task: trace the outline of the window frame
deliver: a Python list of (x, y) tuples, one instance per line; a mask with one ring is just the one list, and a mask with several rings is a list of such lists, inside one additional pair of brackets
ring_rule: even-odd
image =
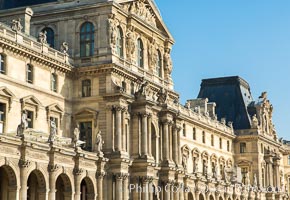
[(160, 50), (157, 50), (157, 55), (156, 70), (157, 76), (160, 78), (162, 78), (162, 58)]
[(124, 41), (123, 37), (124, 37), (122, 28), (119, 25), (117, 28), (117, 36), (116, 51), (118, 56), (122, 58), (124, 57)]
[(144, 68), (144, 46), (143, 42), (139, 37), (137, 40), (137, 66), (141, 68)]
[[(2, 124), (2, 131), (0, 128), (0, 134), (3, 134), (5, 131), (6, 125), (7, 109), (7, 104), (3, 102), (0, 102), (0, 105), (3, 105), (1, 106), (0, 107), (0, 124)], [(1, 108), (2, 106), (3, 110), (1, 110)]]
[[(81, 87), (82, 97), (84, 98), (93, 96), (92, 95), (92, 83), (91, 79), (83, 79), (81, 82)], [(89, 83), (90, 84), (85, 84), (85, 83)]]
[(0, 53), (0, 74), (6, 75), (6, 56), (2, 53)]
[(51, 89), (53, 92), (57, 92), (58, 90), (58, 75), (56, 73), (52, 73), (51, 76)]
[(240, 153), (242, 154), (246, 153), (247, 149), (247, 146), (245, 142), (241, 142), (240, 145)]
[[(82, 24), (80, 28), (80, 36), (79, 34), (80, 40), (80, 57), (82, 58), (86, 57), (90, 57), (94, 55), (95, 37), (95, 28), (93, 23), (87, 21)], [(88, 47), (89, 49), (86, 48)]]
[(206, 135), (204, 130), (202, 133), (202, 143), (205, 144), (206, 142)]
[(26, 64), (26, 82), (30, 84), (33, 84), (34, 82), (34, 69), (33, 65), (29, 64)]

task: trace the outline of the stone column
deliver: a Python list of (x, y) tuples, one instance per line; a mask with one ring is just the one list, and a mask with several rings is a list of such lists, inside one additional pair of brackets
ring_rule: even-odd
[(177, 158), (179, 166), (180, 165), (182, 165), (182, 158), (181, 160), (182, 156), (181, 148), (180, 135), (181, 128), (179, 125), (177, 128), (177, 152), (178, 158)]
[(275, 172), (274, 176), (275, 174), (274, 180), (275, 178), (275, 186), (279, 188), (279, 190), (281, 186), (280, 183), (280, 174), (279, 170), (280, 172), (279, 167), (279, 161), (275, 161), (274, 164), (274, 174)]
[(97, 196), (97, 200), (103, 200), (103, 188), (104, 190), (103, 185), (103, 179), (105, 174), (103, 173), (98, 173), (97, 176), (97, 191), (98, 195)]
[(55, 173), (58, 168), (56, 165), (54, 166), (50, 166), (49, 169), (50, 167), (49, 172), (49, 189), (50, 187), (49, 194), (49, 200), (55, 200), (56, 188), (56, 175)]
[(148, 117), (148, 153), (151, 158), (152, 156), (152, 131), (151, 127), (152, 121), (152, 117), (150, 114)]
[(172, 129), (172, 125), (170, 122), (168, 126), (169, 132), (169, 160), (172, 161), (173, 161), (173, 154), (172, 156), (173, 152), (173, 147), (172, 149), (173, 141), (173, 137), (172, 132), (173, 134)]
[(123, 186), (123, 176), (120, 174), (119, 173), (116, 177), (116, 189), (115, 193), (116, 195), (116, 200), (122, 200)]
[(141, 155), (143, 156), (147, 156), (148, 154), (147, 147), (148, 149), (147, 133), (148, 135), (147, 131), (148, 129), (147, 118), (147, 114), (143, 114), (142, 117), (142, 137), (141, 146), (142, 144), (141, 149)]
[(21, 184), (20, 193), (20, 199), (23, 200), (27, 200), (27, 191), (28, 187), (27, 186), (28, 176), (27, 171), (30, 164), (30, 162), (29, 161), (25, 161), (21, 160), (19, 164), (20, 168), (20, 186)]
[(170, 187), (171, 189), (171, 184), (169, 181), (165, 186), (166, 189), (168, 189), (164, 191), (165, 196), (164, 200), (171, 200), (171, 194)]
[(123, 200), (128, 200), (129, 198), (129, 179), (128, 181), (129, 177), (128, 175), (124, 175), (123, 180)]
[(142, 200), (149, 200), (149, 197), (148, 199), (149, 195), (149, 189), (148, 184), (149, 186), (149, 181), (147, 177), (144, 177), (142, 181), (142, 187), (143, 191), (142, 192)]
[(178, 128), (174, 127), (173, 134), (173, 161), (178, 165), (179, 165), (178, 154), (178, 136), (177, 129)]
[(169, 124), (167, 121), (163, 123), (163, 161), (168, 161), (169, 159), (169, 148), (168, 150), (169, 144), (169, 128), (168, 124)]
[(80, 200), (81, 190), (81, 180), (82, 170), (78, 169), (76, 169), (74, 170), (75, 186), (75, 191), (74, 200)]
[(116, 137), (115, 135), (116, 139), (116, 143), (117, 143), (116, 149), (117, 151), (121, 151), (122, 149), (122, 109), (121, 107), (117, 107), (116, 110)]

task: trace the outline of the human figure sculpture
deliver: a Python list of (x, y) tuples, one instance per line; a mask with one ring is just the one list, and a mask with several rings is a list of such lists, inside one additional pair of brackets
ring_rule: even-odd
[(187, 155), (184, 154), (182, 157), (182, 165), (186, 171), (187, 169)]
[(162, 90), (161, 88), (157, 94), (158, 97), (157, 101), (162, 104), (167, 103), (168, 99), (168, 93), (163, 87)]
[(26, 111), (23, 111), (21, 117), (21, 122), (19, 126), (18, 124), (17, 131), (17, 136), (19, 136), (23, 135), (24, 131), (28, 128), (28, 124), (27, 113)]
[(102, 138), (101, 131), (99, 131), (96, 137), (96, 149), (97, 153), (101, 153), (102, 151), (102, 149), (104, 142)]
[(18, 20), (14, 19), (12, 21), (11, 28), (12, 30), (18, 32), (22, 32), (20, 31), (24, 28), (23, 27), (21, 24), (21, 18), (16, 19)]
[(67, 42), (63, 42), (60, 48), (61, 51), (65, 54), (67, 54), (69, 49), (69, 47)]
[(200, 159), (196, 158), (194, 164), (194, 173), (197, 173), (199, 169), (198, 164), (199, 160)]
[(165, 67), (164, 65), (166, 72), (167, 70), (168, 75), (171, 75), (172, 71), (172, 62), (170, 53), (170, 49), (168, 48), (166, 48), (165, 51), (164, 57), (164, 61)]
[(79, 128), (79, 124), (77, 124), (74, 130), (74, 134), (73, 141), (75, 146), (77, 146), (77, 143), (79, 139), (80, 132)]
[(38, 41), (43, 44), (46, 44), (47, 42), (47, 32), (45, 31), (41, 31), (38, 36)]
[(136, 38), (133, 30), (135, 29), (132, 27), (131, 27), (127, 29), (126, 38), (127, 38), (126, 42), (127, 50), (127, 56), (128, 58), (132, 58), (135, 52), (136, 46), (136, 42), (135, 40)]
[(49, 143), (53, 143), (55, 140), (55, 139), (57, 132), (57, 127), (55, 121), (55, 119), (52, 119), (50, 122), (50, 133), (48, 141)]
[(253, 182), (254, 187), (257, 187), (258, 183), (257, 178), (257, 174), (254, 174), (254, 184)]
[(118, 35), (117, 30), (117, 25), (116, 21), (115, 16), (113, 13), (112, 16), (111, 14), (108, 20), (109, 27), (110, 43), (112, 48), (115, 48), (117, 43), (117, 37), (118, 37), (117, 33)]

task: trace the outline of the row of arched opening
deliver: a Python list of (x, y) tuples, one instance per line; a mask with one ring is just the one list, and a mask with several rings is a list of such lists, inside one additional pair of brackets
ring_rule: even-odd
[[(0, 200), (9, 200), (17, 198), (17, 192), (19, 196), (20, 195), (17, 190), (19, 183), (20, 185), (20, 180), (17, 180), (17, 176), (11, 167), (7, 166), (2, 166), (0, 169)], [(33, 170), (29, 175), (27, 181), (27, 200), (43, 200), (48, 199), (48, 184), (45, 179), (41, 171), (37, 170)], [(73, 198), (73, 191), (72, 182), (66, 174), (62, 174), (57, 177), (55, 184), (55, 200), (67, 200)], [(91, 197), (95, 196), (94, 188), (91, 178), (86, 177), (81, 181), (80, 190), (80, 200), (88, 200), (92, 199)]]

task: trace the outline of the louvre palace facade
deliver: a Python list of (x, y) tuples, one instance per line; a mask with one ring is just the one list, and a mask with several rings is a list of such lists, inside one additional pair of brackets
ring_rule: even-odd
[(272, 121), (273, 108), (264, 91), (260, 97), (252, 97), (249, 84), (240, 77), (228, 77), (203, 80), (198, 97), (181, 104), (171, 76), (173, 68), (170, 54), (174, 41), (163, 20), (154, 0), (42, 0), (36, 1), (2, 0), (0, 4), (0, 178), (0, 200), (7, 200), (159, 200), (283, 200), (290, 199), (290, 142), (279, 138)]

